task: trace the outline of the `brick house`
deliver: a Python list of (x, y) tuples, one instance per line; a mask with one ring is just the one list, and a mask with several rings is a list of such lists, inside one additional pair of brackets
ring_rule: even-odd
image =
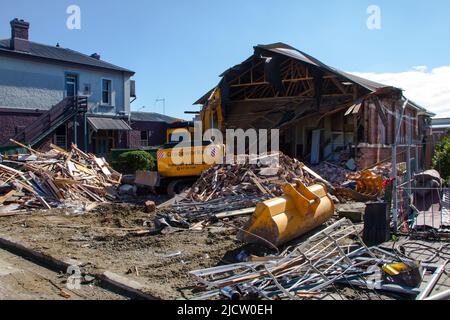
[(107, 157), (111, 148), (124, 148), (129, 146), (129, 127), (130, 105), (135, 97), (133, 75), (133, 71), (103, 61), (98, 54), (88, 55), (65, 48), (36, 43), (29, 40), (29, 23), (14, 18), (11, 22), (11, 39), (0, 40), (0, 146), (9, 144), (10, 137), (38, 148), (52, 143), (66, 149), (73, 141), (83, 150)]
[(150, 146), (156, 146), (165, 144), (166, 140), (166, 132), (169, 125), (180, 120), (169, 116), (151, 112), (136, 112), (132, 111), (130, 118), (130, 125), (132, 129), (130, 132), (130, 148), (135, 149), (144, 148)]
[(398, 161), (405, 161), (405, 145), (411, 146), (413, 155), (424, 166), (429, 165), (430, 144), (427, 142), (430, 136), (430, 118), (434, 114), (404, 97), (401, 89), (374, 82), (336, 69), (303, 52), (284, 43), (276, 43), (267, 45), (254, 46), (254, 54), (241, 63), (230, 68), (220, 75), (221, 80), (216, 87), (205, 94), (194, 103), (206, 109), (210, 103), (214, 104), (213, 90), (219, 89), (221, 93), (222, 114), (214, 117), (223, 119), (223, 127), (229, 129), (279, 129), (280, 139), (279, 147), (281, 151), (293, 157), (315, 164), (321, 161), (340, 161), (344, 155), (354, 159), (359, 168), (365, 168), (373, 164), (391, 158), (395, 135), (398, 131)]
[(433, 118), (432, 121), (432, 125), (433, 141), (434, 143), (438, 143), (442, 138), (448, 135), (449, 135), (450, 129), (450, 118)]

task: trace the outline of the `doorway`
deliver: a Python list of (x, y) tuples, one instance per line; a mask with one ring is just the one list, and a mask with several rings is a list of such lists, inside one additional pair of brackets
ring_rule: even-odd
[(102, 157), (108, 160), (110, 155), (110, 151), (115, 148), (116, 132), (117, 131), (111, 130), (98, 130), (100, 131), (96, 132), (92, 138), (92, 140), (94, 152), (98, 157)]
[(66, 74), (65, 79), (65, 97), (74, 97), (78, 95), (78, 76), (74, 74)]

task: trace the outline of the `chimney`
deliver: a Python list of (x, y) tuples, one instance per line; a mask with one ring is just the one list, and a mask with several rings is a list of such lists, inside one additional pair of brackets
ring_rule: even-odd
[(28, 40), (29, 36), (29, 28), (30, 24), (25, 21), (16, 18), (10, 22), (11, 26), (11, 40), (10, 45), (12, 50), (27, 52), (29, 51), (29, 44)]
[(91, 57), (95, 59), (100, 60), (101, 56), (99, 54), (95, 53), (90, 56)]

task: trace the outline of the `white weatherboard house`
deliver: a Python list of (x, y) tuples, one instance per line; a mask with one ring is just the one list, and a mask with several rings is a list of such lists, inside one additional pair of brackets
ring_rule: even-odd
[(15, 18), (11, 23), (11, 39), (0, 40), (0, 145), (8, 145), (10, 137), (31, 145), (42, 146), (51, 142), (65, 149), (73, 142), (77, 143), (81, 149), (106, 156), (111, 148), (124, 148), (129, 144), (127, 131), (131, 130), (128, 121), (130, 113), (130, 102), (135, 96), (134, 90), (133, 71), (102, 61), (98, 54), (87, 55), (59, 46), (50, 46), (29, 41), (29, 23)]

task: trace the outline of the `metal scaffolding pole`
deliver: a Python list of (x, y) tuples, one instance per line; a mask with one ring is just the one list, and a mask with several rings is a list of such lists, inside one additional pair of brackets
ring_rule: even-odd
[(74, 129), (74, 144), (76, 145), (78, 144), (78, 140), (77, 123), (77, 115), (79, 114), (75, 114), (73, 121)]
[(394, 178), (393, 183), (393, 218), (394, 230), (397, 230), (398, 226), (398, 206), (397, 199), (398, 201), (397, 191), (397, 187), (398, 183), (397, 178), (397, 146), (401, 129), (402, 120), (403, 118), (406, 107), (409, 101), (410, 100), (406, 99), (402, 107), (401, 113), (400, 117), (397, 117), (396, 122), (396, 133), (394, 137), (394, 143), (392, 149), (393, 154), (392, 155), (392, 177)]

